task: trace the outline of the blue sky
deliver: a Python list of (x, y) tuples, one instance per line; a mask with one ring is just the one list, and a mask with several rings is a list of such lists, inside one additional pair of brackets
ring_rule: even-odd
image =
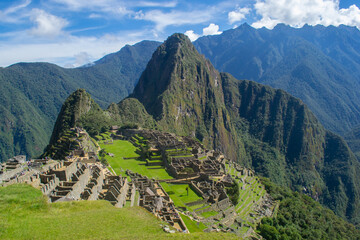
[(343, 24), (360, 28), (360, 0), (226, 0), (222, 1), (210, 0), (105, 0), (0, 0), (0, 66), (4, 67), (19, 62), (30, 62), (45, 61), (68, 67), (76, 67), (98, 59), (107, 54), (117, 51), (126, 44), (133, 44), (142, 40), (152, 40), (163, 41), (170, 35), (175, 32), (185, 33), (193, 40), (201, 36), (219, 34), (224, 31), (236, 27), (245, 22), (256, 28), (265, 27), (272, 29), (277, 23), (284, 23), (294, 27), (301, 27), (306, 23), (312, 25), (321, 24), (326, 26)]

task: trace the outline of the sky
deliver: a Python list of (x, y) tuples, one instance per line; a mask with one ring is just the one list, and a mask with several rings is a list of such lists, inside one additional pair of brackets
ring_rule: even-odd
[(279, 23), (283, 23), (295, 27), (301, 27), (305, 24), (314, 25), (337, 26), (341, 24), (355, 26), (360, 30), (360, 0), (226, 0), (220, 1), (210, 0), (68, 0), (0, 0), (0, 67), (6, 67), (18, 62), (49, 62), (64, 67), (77, 67), (95, 61), (107, 54), (119, 51), (126, 44), (134, 44), (143, 40), (150, 40), (163, 41), (174, 32), (185, 33), (193, 41), (202, 36), (220, 34), (224, 31), (237, 27), (246, 22), (254, 28), (265, 27), (271, 29)]

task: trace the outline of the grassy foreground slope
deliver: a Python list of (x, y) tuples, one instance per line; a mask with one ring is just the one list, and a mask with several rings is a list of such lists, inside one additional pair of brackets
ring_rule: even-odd
[(170, 234), (163, 232), (160, 225), (164, 223), (145, 210), (139, 207), (125, 208), (119, 209), (112, 206), (109, 202), (103, 201), (82, 201), (51, 203), (47, 203), (46, 199), (39, 190), (33, 188), (27, 185), (13, 185), (0, 188), (0, 239), (165, 239), (169, 238), (178, 239), (238, 239), (237, 235), (229, 234), (213, 233), (177, 234)]

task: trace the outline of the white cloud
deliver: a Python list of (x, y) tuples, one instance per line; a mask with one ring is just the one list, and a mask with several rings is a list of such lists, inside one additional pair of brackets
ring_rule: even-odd
[(234, 11), (232, 11), (228, 13), (228, 20), (230, 24), (241, 21), (241, 20), (245, 19), (246, 16), (250, 11), (252, 9), (248, 8), (238, 8)]
[(219, 26), (213, 23), (212, 22), (209, 26), (203, 29), (203, 34), (204, 36), (209, 35), (218, 35), (222, 33), (223, 32), (219, 31)]
[(31, 20), (37, 25), (29, 31), (31, 35), (42, 37), (55, 37), (61, 34), (62, 33), (62, 29), (68, 25), (68, 21), (67, 20), (50, 14), (40, 9), (33, 9), (32, 12)]
[(260, 20), (253, 23), (252, 26), (256, 28), (265, 27), (272, 28), (279, 23), (284, 23), (294, 27), (301, 27), (305, 24), (314, 25), (320, 24), (325, 26), (332, 25), (337, 26), (341, 24), (360, 27), (360, 10), (355, 4), (346, 9), (339, 9), (339, 0), (260, 0), (256, 0), (254, 7), (257, 15), (262, 16)]
[(191, 41), (195, 41), (196, 40), (200, 37), (202, 36), (213, 35), (218, 35), (222, 33), (223, 32), (219, 31), (219, 26), (213, 23), (212, 23), (207, 27), (203, 28), (203, 33), (202, 35), (196, 34), (193, 30), (189, 30), (184, 33), (184, 34), (188, 36)]
[(52, 2), (60, 5), (65, 7), (71, 11), (75, 11), (92, 10), (100, 12), (107, 12), (116, 13), (118, 9), (126, 9), (134, 7), (157, 8), (157, 7), (164, 8), (172, 8), (177, 6), (177, 1), (158, 2), (156, 1), (137, 1), (133, 0), (129, 1), (121, 0), (49, 0)]
[[(31, 37), (27, 31), (21, 32), (17, 32), (11, 43), (2, 41), (0, 41), (0, 66), (4, 67), (17, 62), (48, 62), (55, 63), (61, 66), (73, 67), (83, 65), (82, 62), (85, 64), (99, 59), (105, 55), (111, 53), (118, 51), (126, 44), (134, 44), (144, 39), (149, 39), (149, 33), (142, 30), (140, 31), (125, 31), (114, 34), (107, 34), (101, 37), (77, 37), (69, 35), (61, 35), (53, 39), (44, 39), (43, 41), (39, 42), (37, 38)], [(27, 38), (27, 43), (22, 40)]]
[(103, 18), (103, 16), (101, 14), (91, 13), (89, 16), (90, 19)]
[(74, 11), (78, 11), (84, 9), (95, 9), (100, 10), (112, 6), (114, 7), (120, 5), (115, 3), (117, 2), (113, 0), (50, 0), (50, 2), (57, 3), (61, 5), (66, 6), (69, 10)]
[[(64, 8), (68, 11), (76, 12), (87, 11), (93, 11), (93, 13), (89, 16), (94, 17), (101, 16), (99, 13), (105, 13), (108, 15), (101, 15), (104, 17), (112, 16), (121, 17), (134, 14), (134, 12), (128, 8), (128, 1), (110, 0), (50, 0), (51, 3), (57, 4), (56, 9), (60, 8)], [(54, 6), (51, 7), (54, 8)]]
[(201, 36), (195, 33), (194, 32), (193, 30), (189, 30), (184, 33), (184, 34), (188, 36), (191, 41), (194, 41), (196, 40)]
[(74, 56), (75, 58), (75, 64), (73, 66), (75, 67), (82, 66), (86, 64), (91, 62), (92, 57), (86, 52), (81, 52), (79, 53)]
[(17, 12), (17, 11), (26, 7), (31, 3), (31, 0), (26, 0), (24, 1), (22, 2), (24, 3), (19, 3), (21, 4), (17, 5), (10, 7), (4, 11), (5, 14), (9, 14)]
[(18, 21), (24, 17), (23, 14), (19, 14), (19, 10), (20, 11), (27, 7), (31, 2), (31, 0), (26, 0), (21, 3), (17, 5), (14, 5), (2, 11), (0, 11), (0, 22), (4, 22), (15, 23), (20, 22)]
[(171, 11), (166, 13), (159, 10), (153, 10), (145, 13), (141, 11), (135, 15), (135, 19), (140, 20), (145, 20), (150, 21), (155, 23), (155, 29), (158, 31), (163, 31), (166, 27), (171, 25), (176, 26), (184, 25), (189, 24), (196, 24), (203, 23), (210, 20), (212, 15), (207, 11), (197, 11), (199, 10), (191, 11)]
[(171, 8), (176, 7), (177, 3), (177, 1), (163, 2), (147, 1), (141, 1), (137, 3), (134, 3), (138, 6), (145, 7), (156, 7)]

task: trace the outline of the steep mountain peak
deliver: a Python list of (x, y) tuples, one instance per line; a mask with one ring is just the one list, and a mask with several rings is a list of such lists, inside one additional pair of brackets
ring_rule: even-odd
[(255, 29), (246, 22), (240, 25), (236, 28), (234, 29), (236, 30), (240, 30), (251, 29)]
[(154, 53), (139, 81), (133, 93), (130, 97), (137, 98), (144, 106), (147, 112), (157, 120), (159, 127), (166, 131), (170, 131), (180, 135), (190, 135), (196, 137), (204, 142), (208, 147), (219, 148), (227, 152), (220, 144), (233, 145), (233, 140), (230, 133), (230, 126), (228, 114), (225, 108), (223, 92), (222, 91), (222, 77), (207, 59), (198, 53), (188, 37), (182, 34), (174, 34), (167, 39)]
[[(162, 100), (165, 95), (165, 91), (169, 94), (182, 93), (187, 95), (199, 89), (200, 85), (204, 86), (205, 82), (203, 81), (208, 81), (212, 82), (212, 85), (218, 85), (217, 78), (218, 73), (213, 67), (210, 62), (198, 53), (188, 37), (183, 34), (176, 33), (169, 37), (154, 53), (145, 70), (139, 80), (139, 82), (135, 88), (133, 94), (129, 96), (132, 97), (137, 98), (145, 107), (147, 111), (157, 119), (162, 118), (163, 108)], [(212, 80), (197, 75), (206, 73), (205, 72), (213, 78)], [(185, 93), (185, 89), (190, 92)]]
[(75, 126), (83, 116), (85, 116), (88, 112), (92, 111), (103, 112), (99, 106), (84, 89), (78, 89), (69, 96), (65, 101), (61, 109), (55, 124), (52, 135), (50, 141), (50, 145), (54, 144), (64, 132)]
[(164, 42), (167, 48), (168, 47), (173, 46), (177, 44), (188, 44), (190, 46), (192, 45), (190, 40), (185, 34), (179, 33), (175, 33), (173, 34), (167, 38), (168, 39)]

